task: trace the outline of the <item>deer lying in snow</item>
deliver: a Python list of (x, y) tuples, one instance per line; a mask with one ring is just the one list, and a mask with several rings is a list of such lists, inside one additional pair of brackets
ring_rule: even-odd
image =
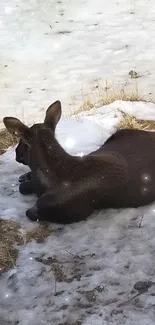
[(96, 209), (128, 207), (136, 207), (146, 205), (155, 200), (155, 132), (150, 132), (126, 129), (118, 131), (110, 137), (100, 149), (82, 157), (72, 156), (65, 152), (55, 137), (55, 128), (61, 116), (61, 103), (57, 100), (47, 109), (44, 123), (40, 124), (35, 124), (29, 128), (16, 118), (10, 117), (5, 117), (3, 121), (9, 132), (20, 137), (20, 141), (16, 150), (16, 160), (29, 166), (31, 173), (21, 177), (21, 181), (25, 180), (29, 182), (30, 192), (33, 191), (37, 194), (38, 198), (35, 206), (25, 212), (28, 218), (34, 221), (38, 220), (46, 220), (63, 224), (75, 222), (85, 219)]

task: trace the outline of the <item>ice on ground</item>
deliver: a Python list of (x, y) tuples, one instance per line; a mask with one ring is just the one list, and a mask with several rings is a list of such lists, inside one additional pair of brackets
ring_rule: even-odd
[[(144, 208), (134, 209), (121, 209), (117, 210), (111, 209), (100, 212), (96, 212), (86, 221), (64, 226), (52, 225), (53, 231), (44, 244), (38, 244), (34, 241), (21, 247), (16, 267), (0, 276), (0, 325), (36, 325), (40, 324), (51, 325), (136, 325), (154, 325), (155, 321), (155, 269), (154, 264), (155, 242), (155, 203)], [(90, 112), (81, 114), (80, 119), (63, 120), (58, 124), (57, 137), (61, 144), (72, 154), (87, 153), (98, 148), (114, 131), (120, 119), (120, 114), (117, 110), (118, 106), (127, 112), (131, 111), (136, 116), (155, 119), (155, 108), (153, 104), (117, 102), (111, 105), (97, 109), (96, 115), (90, 117)], [(0, 190), (0, 216), (5, 219), (16, 220), (20, 222), (23, 229), (39, 226), (30, 222), (25, 215), (25, 210), (35, 204), (36, 196), (24, 197), (18, 193), (18, 177), (28, 169), (16, 163), (14, 158), (14, 148), (10, 148), (0, 159), (0, 173), (1, 177)], [(133, 286), (139, 281), (152, 281), (150, 286), (138, 291)], [(71, 149), (71, 143), (75, 145)], [(65, 147), (66, 142), (70, 145)]]
[(135, 70), (140, 78), (135, 79), (142, 96), (153, 96), (155, 81), (155, 67), (154, 63), (155, 43), (154, 33), (155, 27), (154, 15), (155, 11), (155, 0), (141, 0), (62, 0), (42, 1), (6, 0), (0, 2), (0, 93), (1, 97), (0, 126), (4, 115), (15, 115), (30, 123), (34, 120), (42, 118), (46, 107), (58, 98), (62, 101), (64, 112), (67, 113), (81, 105), (83, 101), (83, 96), (90, 93), (91, 88), (96, 89), (98, 82), (105, 85), (105, 81), (117, 87), (122, 84), (129, 88), (135, 88), (135, 80), (131, 79), (128, 71)]

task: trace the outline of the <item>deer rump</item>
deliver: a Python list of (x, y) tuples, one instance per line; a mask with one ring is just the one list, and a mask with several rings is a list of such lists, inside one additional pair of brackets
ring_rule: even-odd
[(25, 212), (28, 218), (34, 221), (38, 220), (46, 220), (59, 223), (70, 223), (79, 221), (85, 219), (95, 210), (109, 208), (137, 207), (146, 205), (155, 200), (155, 132), (151, 132), (129, 129), (117, 131), (96, 151), (82, 157), (78, 157), (72, 156), (65, 152), (58, 142), (55, 137), (55, 128), (61, 116), (61, 103), (57, 100), (47, 109), (44, 123), (40, 124), (35, 124), (29, 128), (17, 119), (9, 117), (4, 118), (4, 124), (10, 132), (19, 136), (20, 140), (16, 150), (16, 160), (29, 166), (32, 173), (20, 177), (22, 187), (26, 181), (29, 188), (29, 192), (35, 192), (38, 196), (35, 206)]

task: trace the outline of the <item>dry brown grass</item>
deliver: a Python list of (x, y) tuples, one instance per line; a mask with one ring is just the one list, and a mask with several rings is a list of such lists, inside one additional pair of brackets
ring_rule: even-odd
[[(100, 106), (108, 105), (113, 102), (117, 100), (128, 101), (132, 102), (135, 101), (143, 101), (147, 102), (147, 100), (143, 98), (143, 97), (139, 95), (137, 83), (135, 82), (133, 87), (133, 91), (128, 92), (123, 88), (119, 88), (115, 91), (112, 89), (108, 87), (107, 83), (106, 82), (106, 87), (104, 88), (99, 85), (97, 87), (96, 91), (91, 94), (87, 98), (83, 100), (83, 104), (72, 114), (77, 116), (84, 111), (88, 111), (92, 109), (94, 106), (94, 110), (92, 110), (92, 114), (96, 113), (95, 112), (95, 106), (97, 103), (97, 107), (102, 107)], [(132, 128), (142, 130), (155, 130), (155, 121), (149, 120), (144, 120), (138, 119), (134, 116), (123, 112), (124, 111), (118, 110), (120, 111), (122, 115), (122, 119), (120, 123), (117, 125), (118, 129), (128, 128)], [(151, 102), (155, 103), (155, 99), (151, 99)]]
[(15, 145), (18, 141), (17, 137), (13, 137), (5, 128), (4, 130), (0, 131), (0, 154), (3, 154), (10, 146)]
[(25, 235), (25, 241), (26, 243), (30, 242), (34, 240), (38, 243), (43, 243), (52, 232), (53, 230), (52, 231), (51, 226), (52, 225), (44, 223), (46, 224), (41, 224), (37, 227), (33, 229), (26, 232)]
[(138, 92), (138, 88), (136, 86), (134, 90), (130, 92), (126, 92), (124, 88), (119, 89), (116, 91), (105, 89), (106, 90), (101, 89), (99, 92), (99, 102), (101, 106), (110, 104), (111, 103), (117, 100), (128, 101), (143, 101), (144, 99), (140, 96)]
[(15, 266), (16, 264), (16, 260), (18, 256), (18, 249), (14, 248), (14, 244), (20, 245), (24, 242), (23, 241), (22, 237), (19, 231), (20, 227), (20, 224), (16, 222), (0, 219), (0, 268), (1, 272), (5, 272), (6, 271), (10, 268)]
[(117, 128), (120, 129), (131, 129), (148, 130), (155, 130), (155, 121), (150, 120), (146, 120), (138, 119), (134, 116), (126, 113), (120, 110), (118, 111), (120, 111), (122, 115), (122, 119), (118, 125)]
[[(91, 93), (88, 97), (83, 99), (83, 104), (71, 115), (77, 115), (84, 111), (88, 111), (92, 109), (95, 105), (96, 103), (98, 107), (100, 107), (106, 105), (108, 105), (117, 100), (128, 101), (146, 101), (143, 97), (139, 95), (138, 87), (136, 83), (135, 83), (132, 91), (126, 91), (125, 88), (117, 88), (116, 90), (109, 88), (107, 84), (106, 83), (106, 87), (103, 87), (99, 85), (96, 90)], [(154, 102), (153, 98), (151, 102)]]
[(80, 107), (80, 108), (76, 110), (73, 114), (73, 115), (77, 115), (82, 112), (84, 111), (88, 111), (92, 109), (94, 107), (95, 103), (91, 97), (89, 98), (87, 98)]
[(43, 243), (52, 232), (51, 226), (48, 224), (41, 224), (37, 227), (31, 230), (22, 232), (21, 229), (20, 223), (13, 221), (0, 219), (0, 272), (5, 272), (9, 270), (10, 268), (15, 267), (17, 258), (18, 258), (18, 246), (23, 245), (25, 245), (30, 242), (34, 240), (38, 243)]

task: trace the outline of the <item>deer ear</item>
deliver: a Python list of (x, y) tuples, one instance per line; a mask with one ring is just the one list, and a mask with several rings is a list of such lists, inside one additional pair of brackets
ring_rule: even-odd
[(3, 122), (5, 126), (8, 131), (8, 132), (17, 137), (22, 139), (28, 146), (30, 146), (31, 140), (31, 136), (30, 129), (18, 119), (13, 117), (5, 117), (3, 120)]
[(57, 100), (58, 101), (56, 101), (48, 107), (47, 111), (46, 112), (46, 116), (44, 122), (46, 125), (54, 130), (55, 130), (55, 128), (60, 119), (62, 111), (61, 108), (61, 102)]

